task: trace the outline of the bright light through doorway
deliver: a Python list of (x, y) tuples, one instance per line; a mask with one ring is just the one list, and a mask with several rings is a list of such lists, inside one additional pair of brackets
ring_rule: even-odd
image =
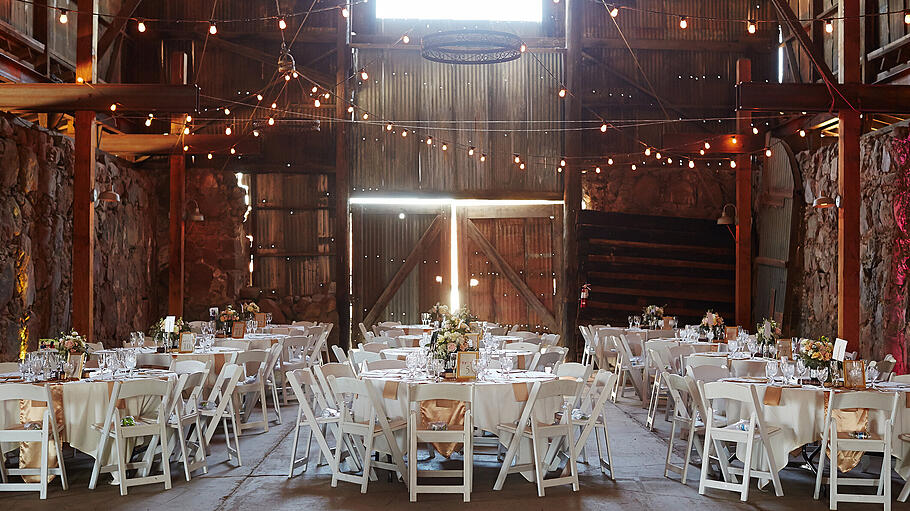
[(542, 4), (541, 0), (418, 0), (376, 0), (376, 18), (401, 19), (454, 20), (480, 20), (529, 22), (540, 23), (542, 18)]

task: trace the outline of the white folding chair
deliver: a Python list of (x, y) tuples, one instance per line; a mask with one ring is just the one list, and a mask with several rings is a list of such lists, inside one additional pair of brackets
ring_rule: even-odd
[(216, 347), (230, 348), (235, 349), (241, 351), (248, 351), (250, 348), (250, 341), (234, 339), (216, 339), (213, 345)]
[(364, 362), (377, 361), (383, 359), (379, 353), (375, 352), (360, 350), (352, 351), (351, 350), (349, 360), (351, 368), (354, 370), (355, 374), (359, 374), (361, 365)]
[(287, 388), (288, 382), (282, 377), (289, 372), (309, 367), (310, 363), (307, 359), (306, 356), (310, 346), (316, 340), (314, 336), (291, 336), (283, 339), (280, 355), (278, 358), (278, 371), (275, 376), (281, 377), (281, 383), (280, 388), (284, 405), (288, 405), (290, 394)]
[[(201, 416), (208, 419), (208, 423), (205, 427), (205, 444), (207, 448), (211, 445), (211, 441), (219, 425), (223, 425), (225, 436), (225, 442), (228, 455), (228, 461), (232, 461), (233, 456), (237, 456), (238, 466), (242, 465), (239, 447), (239, 427), (233, 399), (234, 391), (240, 379), (243, 375), (243, 368), (235, 364), (225, 364), (222, 368), (209, 395), (200, 411)], [(227, 426), (230, 420), (233, 433), (233, 442)]]
[[(389, 420), (381, 401), (377, 398), (371, 384), (365, 381), (348, 377), (329, 377), (329, 384), (335, 395), (336, 402), (345, 403), (344, 394), (350, 395), (354, 401), (360, 400), (365, 403), (366, 412), (363, 417), (353, 417), (353, 411), (344, 406), (341, 411), (342, 417), (339, 427), (339, 436), (357, 438), (356, 449), (362, 453), (362, 474), (343, 472), (340, 467), (341, 455), (341, 445), (336, 444), (334, 463), (337, 469), (333, 473), (331, 487), (337, 487), (338, 480), (360, 484), (362, 493), (366, 493), (373, 468), (380, 468), (399, 473), (407, 481), (407, 472), (394, 433), (407, 428), (406, 419)], [(392, 463), (373, 460), (373, 453), (378, 451), (374, 442), (379, 436), (383, 437), (393, 459)]]
[[(337, 424), (340, 420), (340, 414), (336, 411), (332, 412), (327, 405), (311, 369), (307, 368), (290, 371), (285, 375), (298, 401), (298, 412), (295, 424), (290, 466), (287, 478), (293, 477), (294, 470), (301, 465), (305, 473), (309, 465), (310, 448), (314, 435), (321, 454), (328, 460), (331, 470), (335, 473), (334, 457), (325, 437), (325, 429), (327, 424)], [(301, 458), (297, 458), (300, 431), (302, 427), (307, 427), (309, 431), (305, 444), (305, 455)], [(321, 411), (318, 417), (309, 403), (316, 403)]]
[[(605, 369), (600, 369), (595, 374), (589, 394), (590, 410), (586, 412), (588, 418), (577, 424), (579, 428), (579, 434), (576, 445), (576, 452), (581, 453), (586, 461), (585, 448), (591, 432), (595, 432), (595, 441), (597, 449), (598, 461), (601, 472), (605, 475), (607, 470), (609, 470), (611, 480), (615, 480), (615, 474), (606, 419), (603, 410), (607, 401), (610, 397), (617, 375)], [(608, 456), (604, 459), (604, 450)]]
[[(39, 468), (6, 468), (4, 459), (0, 455), (0, 475), (2, 479), (0, 491), (39, 491), (39, 499), (46, 500), (49, 475), (59, 475), (63, 490), (68, 490), (68, 483), (60, 438), (61, 425), (56, 424), (51, 390), (47, 384), (41, 386), (30, 384), (7, 383), (0, 386), (0, 407), (11, 401), (15, 401), (15, 409), (19, 410), (19, 401), (45, 402), (46, 406), (40, 422), (34, 421), (30, 425), (40, 425), (40, 429), (33, 429), (23, 424), (12, 424), (0, 430), (0, 443), (16, 443), (21, 446), (25, 442), (37, 442), (41, 444), (40, 464)], [(39, 482), (10, 483), (8, 475), (29, 476), (40, 476)], [(50, 467), (50, 461), (51, 448), (55, 451), (57, 467)]]
[(619, 352), (618, 367), (618, 379), (611, 398), (615, 404), (617, 397), (623, 397), (625, 392), (626, 382), (627, 377), (631, 380), (634, 390), (643, 404), (646, 402), (645, 382), (644, 377), (646, 373), (646, 366), (640, 357), (634, 356), (631, 349), (627, 338), (624, 333), (619, 336), (612, 336), (613, 343), (617, 348)]
[(366, 329), (365, 324), (361, 322), (357, 324), (359, 328), (363, 337), (364, 342), (369, 342), (374, 336), (374, 334)]
[(766, 362), (762, 360), (731, 360), (730, 363), (732, 376), (737, 377), (766, 377)]
[[(117, 473), (121, 495), (127, 495), (127, 488), (131, 486), (160, 483), (164, 484), (165, 489), (171, 489), (171, 478), (169, 460), (171, 452), (167, 440), (168, 401), (175, 383), (156, 379), (141, 379), (143, 380), (118, 381), (114, 384), (105, 415), (104, 422), (92, 425), (93, 429), (100, 432), (100, 438), (95, 454), (95, 460), (88, 489), (95, 489), (100, 473)], [(131, 424), (123, 422), (126, 414), (118, 405), (129, 399), (137, 399), (143, 402), (159, 401), (154, 414), (134, 416)], [(150, 437), (143, 459), (137, 462), (128, 461), (131, 457), (126, 448), (132, 439)], [(154, 475), (142, 475), (151, 472), (157, 445), (161, 444), (162, 474)], [(116, 464), (104, 465), (112, 442), (115, 447)], [(140, 477), (129, 478), (127, 470), (140, 469)]]
[(343, 363), (347, 362), (347, 357), (344, 351), (341, 347), (337, 345), (333, 345), (332, 350), (335, 356), (337, 362)]
[(383, 342), (374, 341), (362, 345), (360, 349), (366, 352), (380, 353), (383, 350), (390, 348), (389, 344)]
[(712, 365), (703, 365), (696, 367), (688, 367), (686, 370), (686, 374), (692, 377), (694, 381), (709, 382), (713, 382), (730, 377), (729, 372), (726, 366), (721, 367)]
[[(701, 457), (703, 445), (697, 437), (704, 437), (705, 425), (704, 418), (706, 411), (702, 406), (697, 387), (693, 379), (668, 372), (664, 372), (663, 379), (668, 388), (669, 394), (674, 403), (674, 414), (671, 420), (671, 429), (665, 463), (664, 477), (670, 478), (670, 472), (680, 474), (682, 484), (687, 484), (688, 474), (693, 446)], [(686, 445), (682, 465), (674, 465), (671, 460), (676, 438), (678, 431), (680, 440), (685, 439)], [(725, 423), (725, 417), (715, 416), (713, 420), (716, 426)], [(721, 455), (729, 460), (729, 452), (724, 448)]]
[(696, 368), (704, 366), (728, 367), (728, 360), (726, 357), (710, 356), (702, 356), (694, 354), (685, 359), (685, 366), (688, 367)]
[(525, 342), (512, 342), (504, 345), (503, 350), (529, 351), (537, 353), (539, 350), (539, 345), (531, 343)]
[(590, 328), (580, 324), (578, 327), (584, 341), (584, 347), (582, 353), (581, 363), (585, 365), (589, 365), (589, 362), (592, 360), (595, 353), (595, 342)]
[[(408, 393), (409, 411), (407, 428), (408, 432), (408, 444), (409, 496), (411, 502), (416, 502), (418, 493), (462, 493), (464, 502), (469, 502), (472, 489), (473, 457), (473, 421), (472, 416), (473, 386), (448, 383), (409, 385)], [(463, 469), (418, 470), (418, 442), (454, 442), (463, 443), (464, 463)], [(465, 407), (464, 425), (449, 425), (443, 430), (434, 430), (429, 427), (421, 412), (421, 402), (438, 399), (463, 402)], [(419, 477), (436, 478), (451, 478), (461, 476), (462, 485), (430, 485), (418, 484)]]
[[(336, 363), (328, 363), (313, 366), (312, 369), (318, 384), (313, 390), (321, 390), (322, 400), (317, 402), (323, 409), (327, 407), (338, 412), (343, 404), (336, 402), (334, 393), (331, 387), (330, 379), (345, 377), (357, 377), (350, 364)], [(351, 439), (340, 435), (337, 423), (341, 421), (339, 415), (339, 420), (322, 426), (324, 436), (328, 428), (331, 428), (336, 441), (336, 448), (342, 444), (350, 455), (351, 462), (358, 471), (362, 465), (358, 451), (354, 448)], [(317, 455), (317, 467), (321, 462), (321, 450)]]
[[(898, 398), (903, 399), (903, 393), (895, 392), (835, 392), (833, 388), (828, 395), (828, 404), (822, 438), (822, 451), (820, 456), (814, 495), (815, 500), (819, 499), (821, 487), (826, 478), (829, 488), (829, 509), (836, 510), (839, 502), (872, 503), (881, 503), (886, 511), (891, 511), (891, 486), (892, 440), (893, 428), (898, 406)], [(855, 451), (882, 453), (882, 463), (879, 477), (875, 479), (839, 476), (836, 460), (840, 451)], [(868, 422), (866, 438), (856, 438), (853, 431), (839, 431), (834, 415), (839, 411), (861, 412), (865, 410)], [(878, 486), (877, 492), (873, 494), (841, 493), (838, 488), (842, 486)], [(823, 477), (826, 456), (829, 460), (830, 470), (828, 478)]]
[(551, 348), (551, 351), (544, 353), (536, 353), (528, 368), (529, 370), (533, 371), (546, 372), (549, 367), (549, 372), (553, 372), (564, 362), (568, 349), (566, 348)]
[[(237, 425), (241, 434), (245, 429), (263, 428), (266, 433), (269, 429), (269, 424), (266, 397), (265, 373), (267, 360), (270, 356), (270, 351), (262, 351), (255, 350), (237, 353), (232, 362), (244, 369), (244, 378), (235, 386), (233, 395), (234, 405), (234, 410), (237, 415)], [(250, 418), (255, 408), (261, 402), (261, 420), (251, 422)]]
[(179, 375), (187, 374), (204, 373), (205, 377), (207, 377), (214, 362), (210, 359), (204, 362), (197, 360), (181, 360), (173, 358), (169, 370)]
[(406, 361), (394, 359), (382, 359), (384, 360), (368, 361), (365, 363), (367, 371), (378, 370), (403, 369), (407, 367)]
[[(698, 391), (708, 406), (705, 419), (705, 441), (702, 458), (702, 465), (699, 488), (699, 494), (704, 495), (707, 488), (712, 488), (739, 492), (741, 501), (747, 501), (751, 478), (771, 479), (777, 496), (783, 496), (782, 490), (770, 441), (780, 432), (780, 428), (768, 426), (764, 423), (762, 405), (756, 393), (755, 387), (726, 382), (708, 382), (697, 381)], [(728, 410), (732, 401), (739, 403), (740, 410), (748, 413), (749, 419), (732, 422), (728, 420), (722, 426), (714, 421), (715, 411), (722, 400)], [(745, 457), (742, 470), (730, 466), (722, 448), (722, 442), (745, 443)], [(713, 448), (721, 468), (723, 480), (708, 479), (709, 462)], [(752, 461), (757, 446), (759, 451), (760, 461), (765, 463), (767, 470), (754, 469)], [(736, 482), (733, 474), (742, 475), (742, 483)], [(754, 444), (757, 437), (758, 445)]]
[[(571, 484), (574, 491), (578, 491), (577, 450), (574, 435), (575, 426), (572, 417), (572, 413), (563, 413), (560, 421), (553, 421), (554, 408), (548, 406), (547, 400), (551, 398), (560, 400), (570, 405), (576, 394), (578, 382), (574, 380), (556, 380), (544, 382), (535, 382), (530, 390), (528, 399), (517, 424), (499, 424), (498, 429), (500, 438), (512, 437), (493, 490), (501, 490), (507, 474), (534, 470), (539, 497), (545, 496), (545, 488), (560, 485)], [(565, 469), (557, 478), (545, 479), (544, 477), (549, 466), (544, 458), (552, 440), (562, 441), (563, 437), (568, 447), (567, 476)], [(512, 465), (522, 439), (528, 439), (532, 442), (533, 463)], [(546, 422), (541, 422), (540, 417), (546, 417)]]
[(657, 368), (653, 384), (651, 388), (651, 395), (649, 401), (649, 409), (646, 424), (649, 430), (653, 431), (654, 427), (654, 423), (661, 398), (666, 398), (666, 411), (668, 416), (671, 405), (668, 392), (666, 390), (667, 384), (663, 379), (664, 374), (670, 372), (674, 372), (672, 366), (665, 356), (663, 351), (655, 348), (649, 348), (649, 361), (652, 366)]
[[(208, 373), (208, 364), (203, 364), (203, 370), (195, 372), (188, 371), (180, 374), (169, 401), (170, 405), (168, 412), (168, 427), (175, 431), (169, 440), (172, 444), (176, 438), (184, 468), (186, 481), (190, 481), (192, 472), (200, 469), (207, 474), (206, 448), (198, 405)], [(174, 446), (170, 446), (167, 451), (173, 452)], [(195, 450), (191, 459), (190, 450)]]

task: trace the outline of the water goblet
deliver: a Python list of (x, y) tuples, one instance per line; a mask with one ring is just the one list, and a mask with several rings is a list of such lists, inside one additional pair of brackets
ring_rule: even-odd
[(826, 382), (828, 378), (829, 369), (828, 366), (823, 366), (817, 369), (817, 377), (820, 383), (824, 384), (825, 380)]
[(504, 379), (510, 379), (509, 373), (513, 370), (514, 359), (512, 355), (508, 354), (504, 354), (500, 356), (501, 372)]
[(784, 360), (780, 366), (781, 373), (784, 380), (784, 383), (788, 384), (793, 383), (793, 378), (795, 370), (795, 364), (793, 364), (788, 361)]
[(640, 328), (642, 319), (641, 316), (634, 316), (633, 319), (633, 325), (636, 329)]
[(631, 329), (633, 327), (634, 321), (634, 316), (630, 315), (629, 315), (627, 319), (628, 319), (629, 328)]
[(797, 358), (795, 366), (795, 371), (798, 379), (804, 378), (808, 370), (803, 359), (801, 358)]
[(715, 338), (715, 334), (713, 329), (709, 329), (706, 335), (708, 342), (713, 342), (713, 341)]
[(765, 369), (766, 375), (768, 378), (770, 384), (774, 382), (774, 378), (778, 372), (778, 360), (769, 360), (766, 364)]
[(482, 357), (477, 357), (472, 360), (471, 364), (477, 381), (483, 381), (484, 377), (485, 362)]
[(873, 384), (877, 382), (880, 375), (880, 371), (874, 366), (870, 365), (866, 371), (866, 376), (869, 382)]

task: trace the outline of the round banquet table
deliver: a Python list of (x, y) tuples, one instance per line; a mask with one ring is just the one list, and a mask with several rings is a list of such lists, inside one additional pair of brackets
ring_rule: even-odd
[[(800, 387), (783, 387), (778, 405), (765, 403), (762, 407), (766, 426), (774, 426), (781, 429), (775, 436), (771, 447), (777, 471), (786, 466), (789, 458), (789, 453), (809, 443), (820, 441), (825, 419), (825, 397), (829, 389), (811, 385), (804, 385)], [(907, 402), (910, 385), (880, 383), (877, 387), (881, 390), (902, 392), (904, 395), (899, 399), (898, 408), (892, 433), (892, 443), (893, 455), (897, 459), (894, 468), (906, 481), (910, 476), (910, 442), (904, 442), (898, 438), (901, 433), (910, 433), (910, 408)], [(759, 400), (765, 401), (765, 393), (769, 387), (766, 383), (748, 382), (744, 379), (731, 378), (727, 380), (742, 385), (755, 385)], [(869, 412), (869, 432), (882, 434), (882, 412)], [(748, 420), (748, 411), (741, 413), (731, 407), (727, 411), (728, 421)], [(744, 456), (744, 445), (738, 445), (737, 455), (741, 460)], [(760, 463), (761, 456), (754, 456), (753, 459)]]
[(411, 335), (421, 335), (425, 332), (431, 332), (436, 328), (431, 325), (414, 324), (412, 325), (404, 325), (394, 326), (390, 328), (404, 330), (406, 334)]
[[(532, 383), (555, 380), (556, 375), (541, 372), (513, 371), (507, 380), (497, 373), (487, 381), (458, 382), (449, 380), (440, 382), (462, 385), (474, 385), (474, 400), (472, 404), (473, 423), (478, 429), (499, 435), (498, 424), (514, 423), (519, 419), (525, 404), (520, 398), (527, 399)], [(425, 377), (410, 380), (405, 369), (367, 371), (362, 372), (360, 377), (372, 384), (381, 398), (387, 416), (390, 420), (407, 419), (408, 413), (408, 385), (433, 383)], [(538, 401), (533, 419), (547, 423), (553, 422), (555, 412), (560, 411), (562, 403), (558, 398), (552, 397)], [(532, 463), (532, 449), (530, 440), (523, 440), (515, 464)], [(354, 405), (354, 420), (366, 420), (368, 404), (358, 400)], [(406, 432), (396, 433), (396, 440), (404, 453), (407, 444)], [(501, 435), (500, 442), (507, 447), (511, 439), (511, 435)], [(533, 472), (522, 473), (529, 480), (533, 480)], [(379, 445), (386, 445), (384, 441)]]
[[(500, 350), (493, 353), (493, 357), (497, 358), (505, 352), (516, 357), (516, 367), (524, 368), (531, 363), (533, 356), (536, 352), (525, 350)], [(383, 357), (387, 359), (394, 359), (405, 360), (409, 354), (425, 350), (425, 348), (419, 347), (406, 347), (402, 348), (391, 348), (385, 349), (380, 352)]]
[[(57, 420), (63, 423), (62, 440), (81, 452), (94, 455), (100, 439), (100, 432), (92, 426), (104, 422), (113, 386), (116, 381), (123, 381), (155, 378), (160, 379), (170, 379), (175, 377), (174, 373), (162, 370), (136, 370), (133, 377), (119, 376), (112, 378), (110, 374), (101, 377), (50, 384)], [(31, 405), (18, 401), (5, 401), (0, 408), (0, 427), (6, 428), (20, 422), (20, 413), (27, 415), (30, 420), (39, 420), (45, 407)], [(122, 415), (138, 416), (156, 414), (160, 399), (136, 397), (123, 400)], [(115, 463), (117, 454), (116, 449), (112, 448), (105, 464)], [(3, 452), (13, 449), (19, 445), (4, 443)], [(1, 383), (23, 383), (14, 379), (4, 378)], [(124, 448), (132, 449), (132, 442)], [(20, 409), (26, 406), (32, 410)], [(40, 386), (44, 382), (35, 382)]]
[[(214, 385), (219, 374), (224, 364), (231, 362), (236, 354), (241, 353), (240, 349), (228, 347), (221, 347), (213, 346), (209, 351), (201, 351), (198, 347), (195, 351), (186, 353), (164, 353), (159, 355), (166, 355), (177, 361), (194, 360), (200, 361), (204, 363), (212, 362), (212, 366), (210, 371), (206, 380), (206, 386), (210, 387)], [(141, 348), (141, 353), (152, 354), (156, 353), (154, 349)]]

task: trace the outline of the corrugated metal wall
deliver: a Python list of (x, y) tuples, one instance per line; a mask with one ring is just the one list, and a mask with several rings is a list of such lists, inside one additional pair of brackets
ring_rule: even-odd
[(790, 247), (791, 217), (793, 209), (793, 176), (791, 167), (792, 159), (789, 149), (783, 142), (775, 139), (772, 145), (772, 156), (766, 159), (762, 169), (760, 186), (756, 202), (756, 221), (757, 255), (755, 261), (755, 300), (753, 306), (753, 317), (757, 321), (770, 316), (780, 322), (784, 313), (787, 285), (787, 268)]
[[(352, 324), (359, 323), (373, 306), (419, 240), (440, 213), (446, 218), (445, 227), (439, 238), (429, 246), (434, 247), (409, 275), (387, 306), (377, 317), (377, 322), (391, 320), (407, 323), (420, 323), (420, 314), (437, 302), (446, 303), (450, 284), (448, 280), (450, 262), (448, 244), (444, 241), (448, 232), (448, 214), (446, 210), (417, 212), (407, 209), (372, 208), (364, 205), (352, 205), (352, 293), (353, 307)], [(436, 281), (436, 275), (445, 277), (442, 283)], [(399, 218), (399, 212), (406, 212), (405, 218)]]
[[(562, 76), (563, 57), (558, 54), (538, 54), (541, 64), (528, 54), (514, 62), (490, 65), (445, 65), (424, 60), (418, 53), (370, 49), (356, 52), (356, 67), (368, 69), (371, 78), (356, 89), (354, 102), (372, 114), (375, 124), (355, 124), (352, 130), (352, 185), (355, 191), (393, 191), (479, 194), (532, 191), (555, 192), (561, 190), (560, 178), (556, 171), (562, 152), (561, 135), (546, 130), (559, 127), (563, 106), (557, 95), (560, 83), (548, 75)], [(445, 129), (421, 130), (405, 138), (400, 135), (402, 129), (414, 127), (416, 121), (460, 121), (443, 125)], [(541, 131), (533, 133), (513, 133), (511, 123), (491, 123), (487, 120), (524, 121), (535, 120), (544, 121), (533, 126)], [(528, 168), (522, 173), (511, 160), (513, 152), (528, 160)], [(384, 120), (396, 120), (396, 129), (391, 132), (386, 130)], [(420, 141), (428, 136), (436, 140), (432, 147)], [(470, 157), (466, 151), (473, 145), (478, 153)], [(479, 161), (480, 152), (488, 155), (485, 163)], [(442, 142), (449, 144), (449, 151), (441, 151)]]

